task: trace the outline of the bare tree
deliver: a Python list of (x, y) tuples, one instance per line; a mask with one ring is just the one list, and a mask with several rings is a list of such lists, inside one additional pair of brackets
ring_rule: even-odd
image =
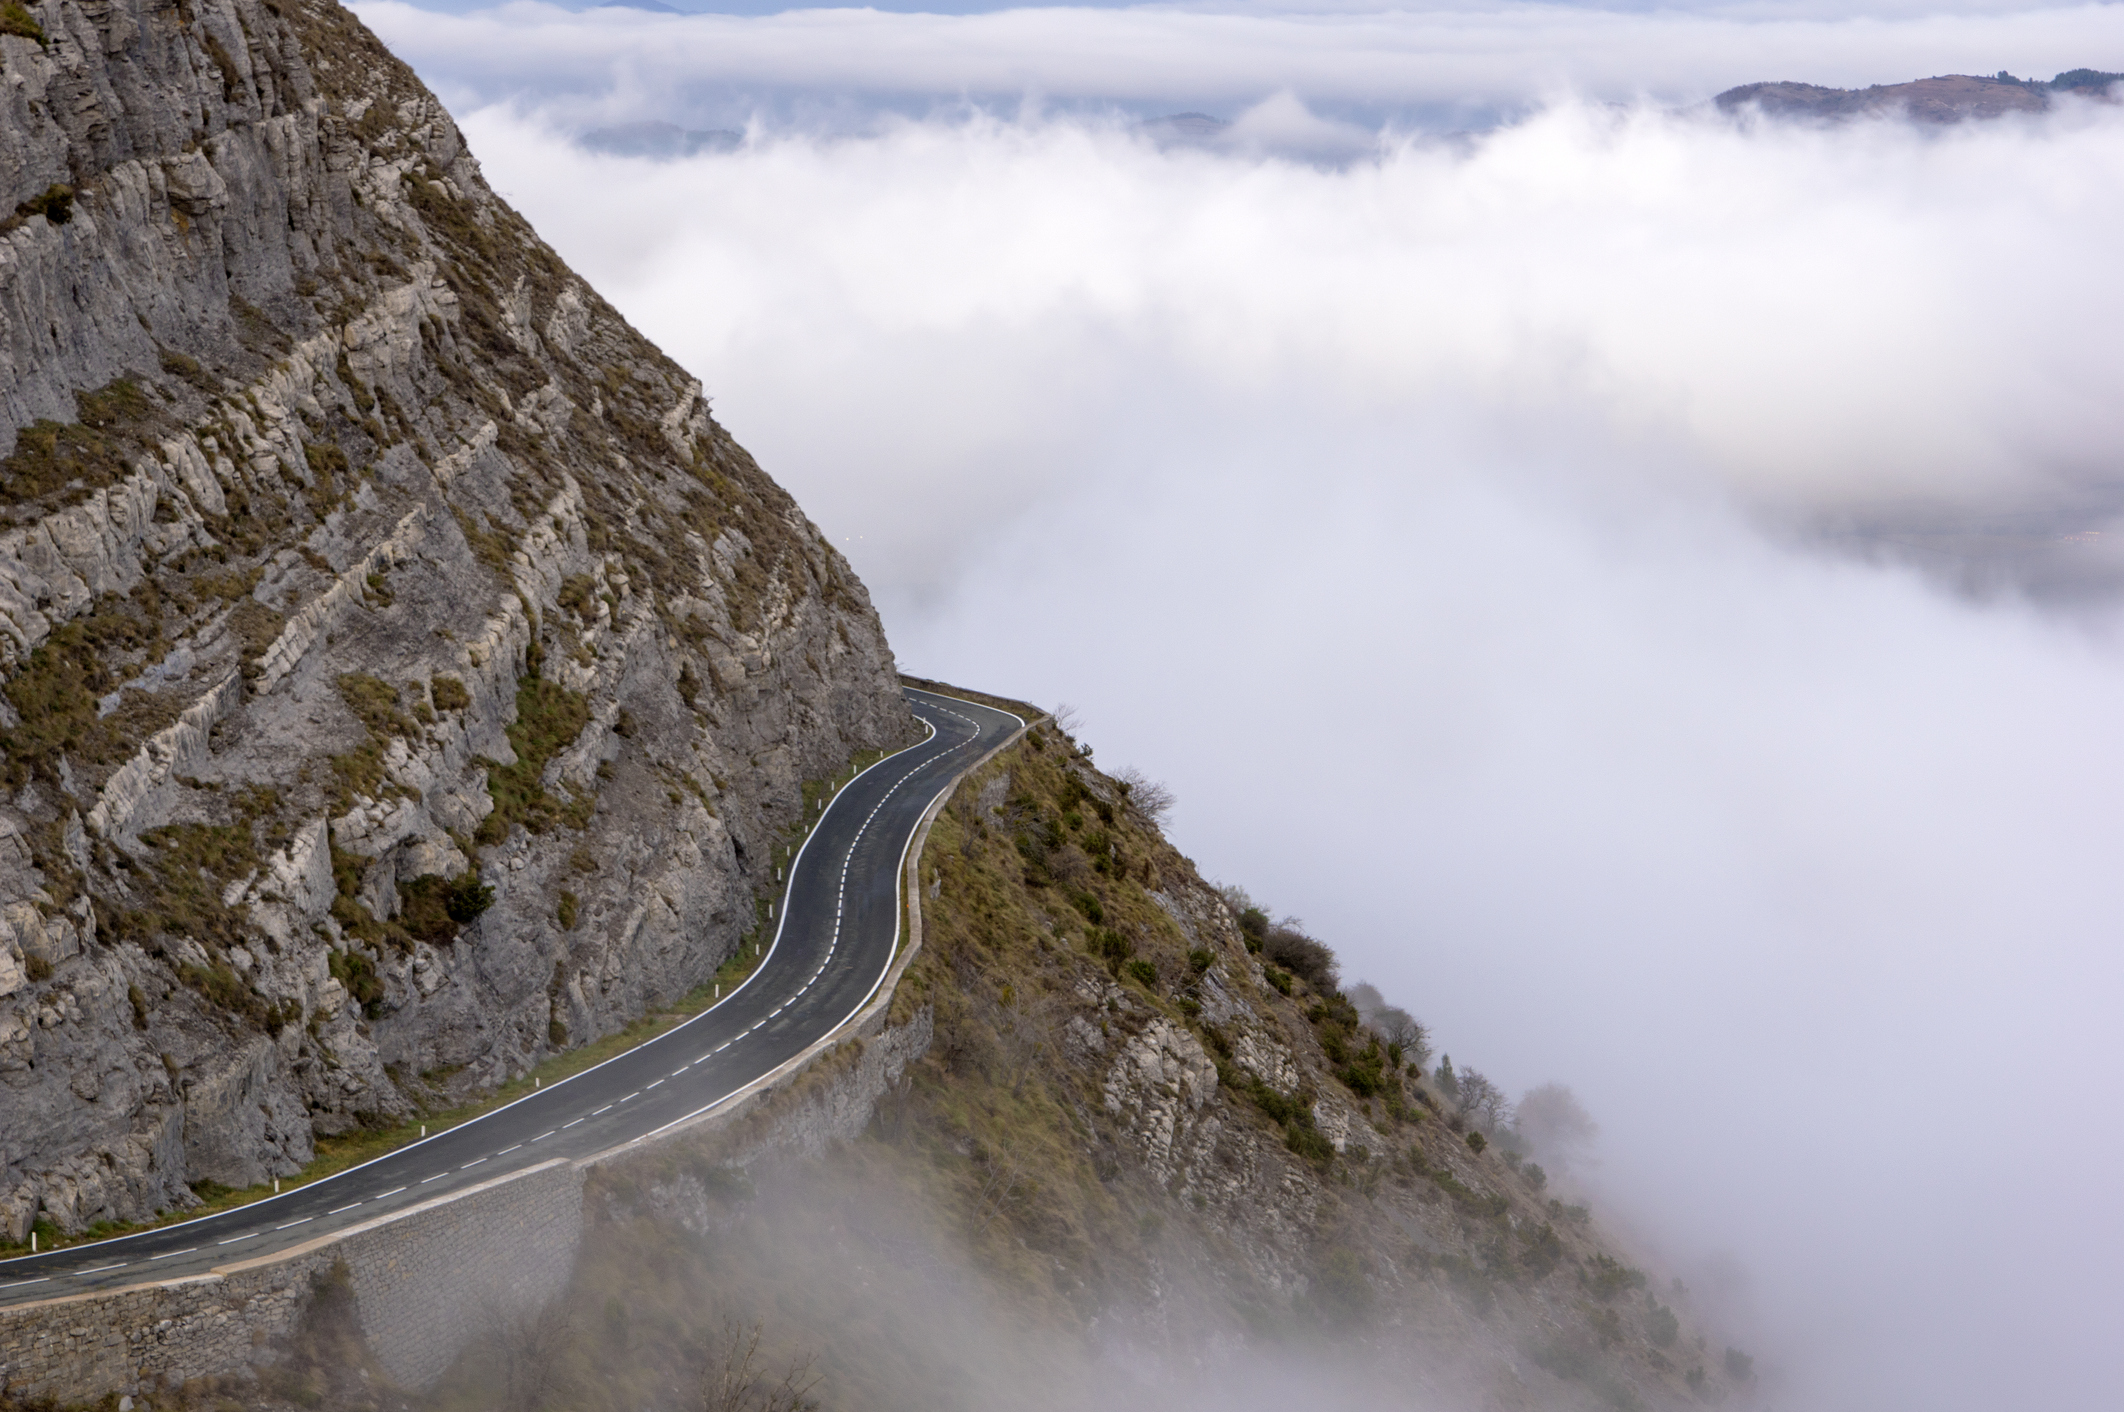
[(759, 1366), (762, 1325), (756, 1321), (748, 1328), (733, 1320), (727, 1321), (722, 1335), (711, 1349), (702, 1384), (702, 1412), (815, 1412), (820, 1403), (809, 1395), (821, 1380), (814, 1370), (815, 1357), (807, 1353), (794, 1354), (779, 1377)]
[(1511, 1117), (1511, 1105), (1503, 1090), (1479, 1071), (1471, 1067), (1460, 1070), (1459, 1079), (1458, 1105), (1470, 1121), (1486, 1131), (1509, 1125)]
[(1345, 993), (1363, 1020), (1387, 1045), (1399, 1047), (1402, 1062), (1415, 1063), (1420, 1070), (1431, 1055), (1428, 1029), (1403, 1008), (1387, 1004), (1379, 989), (1367, 982), (1359, 981), (1347, 987)]
[(1568, 1169), (1573, 1159), (1581, 1157), (1598, 1136), (1598, 1128), (1569, 1088), (1553, 1081), (1530, 1090), (1518, 1103), (1515, 1120), (1518, 1133), (1532, 1151), (1560, 1172)]
[(1045, 994), (1031, 997), (1018, 996), (1007, 991), (1002, 1000), (989, 1006), (986, 1017), (996, 1036), (996, 1046), (1004, 1080), (1014, 1097), (1018, 1096), (1031, 1073), (1050, 1048), (1056, 1029), (1056, 1001)]
[(1051, 718), (1057, 730), (1065, 736), (1073, 739), (1082, 726), (1082, 717), (1077, 708), (1068, 702), (1062, 702), (1057, 704), (1051, 713)]
[(1176, 794), (1165, 784), (1150, 779), (1140, 770), (1132, 766), (1120, 770), (1114, 777), (1123, 793), (1129, 808), (1151, 827), (1160, 828), (1177, 802)]
[(564, 1306), (557, 1303), (533, 1310), (510, 1310), (497, 1300), (488, 1302), (487, 1312), (501, 1366), (498, 1389), (500, 1406), (508, 1412), (529, 1412), (564, 1403), (567, 1359), (576, 1342), (576, 1325)]
[(1015, 1152), (987, 1155), (988, 1171), (977, 1203), (975, 1227), (977, 1231), (985, 1230), (1017, 1192), (1022, 1182), (1022, 1160)]
[(1339, 985), (1339, 963), (1332, 949), (1306, 933), (1302, 919), (1288, 916), (1267, 930), (1264, 940), (1263, 953), (1268, 960), (1301, 977), (1322, 994), (1335, 992)]
[(1420, 1069), (1425, 1065), (1430, 1053), (1429, 1035), (1426, 1027), (1408, 1012), (1400, 1007), (1386, 1006), (1381, 1009), (1372, 1025), (1389, 1045), (1399, 1045), (1404, 1062), (1413, 1063)]

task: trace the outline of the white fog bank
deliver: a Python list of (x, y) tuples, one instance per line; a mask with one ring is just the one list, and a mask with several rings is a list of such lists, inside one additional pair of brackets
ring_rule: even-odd
[[(1562, 99), (1472, 144), (1395, 139), (1335, 164), (1149, 145), (1117, 120), (878, 118), (860, 140), (765, 125), (738, 152), (665, 163), (590, 156), (562, 140), (582, 109), (571, 99), (485, 107), (464, 122), (489, 174), (577, 269), (709, 387), (718, 414), (854, 560), (908, 670), (1081, 708), (1102, 765), (1138, 764), (1178, 790), (1177, 838), (1205, 869), (1304, 919), (1453, 1052), (1517, 1090), (1554, 1077), (1572, 1083), (1605, 1130), (1594, 1196), (1731, 1311), (1785, 1406), (1840, 1411), (2106, 1407), (2124, 1235), (2107, 1189), (2120, 1155), (2119, 917), (2124, 915), (2124, 664), (2104, 588), (2060, 611), (2022, 596), (2011, 573), (1968, 594), (1848, 527), (1939, 536), (1947, 561), (1998, 534), (2103, 568), (2118, 496), (2124, 384), (2124, 113), (2074, 103), (2046, 118), (1920, 132), (1889, 122), (1814, 131)], [(1297, 150), (1314, 112), (1293, 96), (1255, 110), (1265, 152)], [(1788, 59), (1705, 79), (1916, 77)], [(513, 59), (427, 50), (448, 81)], [(721, 73), (706, 50), (668, 59), (673, 71)], [(2071, 21), (2098, 36), (2116, 8)]]

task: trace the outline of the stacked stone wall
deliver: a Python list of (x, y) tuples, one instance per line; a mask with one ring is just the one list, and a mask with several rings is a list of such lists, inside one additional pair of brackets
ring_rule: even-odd
[(408, 1212), (257, 1260), (224, 1266), (204, 1276), (75, 1296), (0, 1310), (0, 1386), (17, 1395), (73, 1399), (142, 1392), (233, 1371), (270, 1357), (272, 1346), (294, 1330), (317, 1279), (345, 1261), (364, 1329), (386, 1370), (400, 1383), (417, 1386), (438, 1376), (467, 1341), (490, 1321), (545, 1304), (566, 1285), (582, 1233), (582, 1170), (572, 1163), (555, 1162), (424, 1204)]

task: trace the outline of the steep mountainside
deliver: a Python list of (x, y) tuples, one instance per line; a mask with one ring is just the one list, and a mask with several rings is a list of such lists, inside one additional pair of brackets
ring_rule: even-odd
[(488, 187), (442, 106), (347, 13), (328, 0), (33, 0), (0, 16), (0, 532), (0, 1243), (187, 1206), (207, 1182), (239, 1186), (302, 1166), (315, 1142), (499, 1080), (543, 1054), (605, 1033), (701, 981), (755, 923), (773, 834), (801, 812), (803, 781), (915, 735), (875, 613), (847, 564), (711, 417), (700, 388), (596, 297)]
[(2077, 68), (2047, 81), (2015, 78), (2003, 71), (1992, 77), (1951, 75), (1861, 89), (1840, 89), (1787, 81), (1742, 85), (1719, 94), (1714, 102), (1724, 111), (1754, 107), (1771, 116), (1834, 119), (1876, 114), (1900, 113), (1925, 122), (1955, 122), (1967, 118), (1992, 118), (2015, 112), (2041, 112), (2050, 108), (2056, 94), (2067, 93), (2094, 99), (2107, 98), (2124, 75)]
[[(1325, 947), (1207, 884), (1159, 833), (1143, 793), (1103, 774), (1050, 722), (961, 785), (920, 858), (926, 942), (893, 999), (894, 1022), (934, 1042), (879, 1103), (866, 1137), (818, 1159), (772, 1145), (773, 1113), (712, 1139), (601, 1170), (589, 1193), (589, 1229), (570, 1298), (535, 1322), (502, 1329), (426, 1400), (434, 1407), (613, 1409), (803, 1405), (766, 1396), (804, 1386), (822, 1408), (1173, 1407), (1653, 1408), (1751, 1403), (1759, 1390), (1750, 1361), (1702, 1328), (1684, 1288), (1638, 1269), (1588, 1212), (1515, 1149), (1521, 1138), (1474, 1089), (1422, 1064), (1422, 1037), (1378, 1007), (1361, 1016)], [(759, 1401), (722, 1401), (755, 1328), (761, 1342), (740, 1378)], [(346, 1406), (375, 1405), (377, 1387), (341, 1380)], [(806, 1079), (828, 1092), (849, 1052)], [(807, 1103), (802, 1087), (780, 1099), (784, 1123)]]

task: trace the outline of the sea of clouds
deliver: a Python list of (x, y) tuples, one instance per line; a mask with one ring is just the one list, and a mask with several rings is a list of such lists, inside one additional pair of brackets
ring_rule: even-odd
[[(1952, 71), (2124, 69), (2124, 6), (1873, 6), (1039, 9), (957, 17), (811, 10), (750, 19), (510, 6), (453, 17), (375, 2), (359, 12), (455, 106), (489, 175), (582, 274), (709, 387), (718, 414), (852, 558), (907, 669), (1081, 709), (1102, 765), (1138, 764), (1178, 790), (1177, 838), (1205, 870), (1303, 918), (1452, 1051), (1516, 1090), (1563, 1078), (1605, 1127), (1593, 1200), (1696, 1288), (1768, 1367), (1778, 1406), (1851, 1411), (2107, 1407), (2124, 1235), (2114, 1200), (2124, 1043), (2113, 1018), (2124, 977), (2124, 647), (2116, 630), (2124, 488), (2124, 109), (2070, 101), (2046, 116), (1932, 129), (1888, 119), (1820, 129), (1719, 114), (1701, 100), (1755, 78), (1866, 85)], [(587, 125), (648, 119), (749, 130), (738, 150), (673, 162), (600, 156), (570, 142)], [(1136, 121), (1191, 107), (1235, 121), (1213, 144), (1163, 142)]]

